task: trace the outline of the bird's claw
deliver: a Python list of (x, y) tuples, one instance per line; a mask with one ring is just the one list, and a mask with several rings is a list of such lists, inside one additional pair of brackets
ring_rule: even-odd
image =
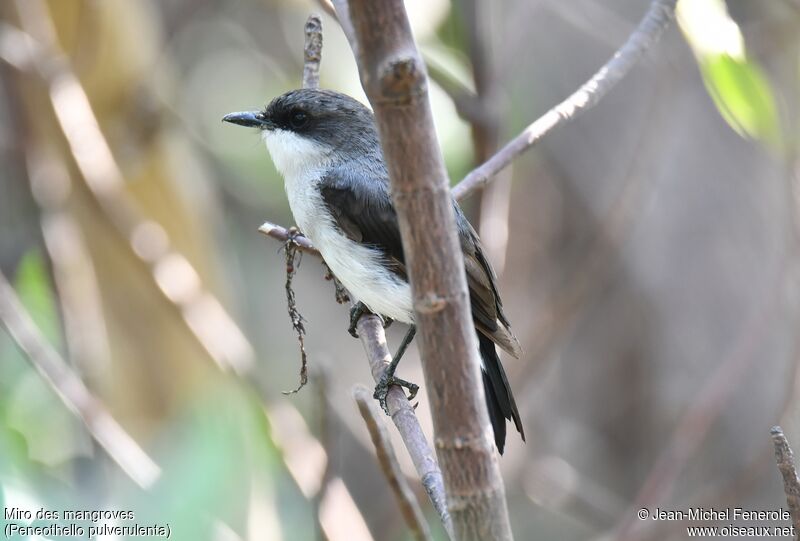
[(407, 398), (410, 401), (415, 398), (419, 389), (418, 385), (396, 377), (384, 375), (376, 386), (374, 391), (373, 398), (377, 399), (381, 407), (388, 416), (389, 414), (387, 400), (388, 391), (390, 386), (395, 385), (409, 389), (409, 394)]
[[(362, 315), (369, 313), (373, 313), (361, 302), (357, 302), (350, 310), (350, 323), (348, 329), (349, 334), (355, 338), (359, 338), (357, 327), (358, 322)], [(374, 314), (381, 320), (381, 324), (385, 328), (389, 326), (393, 320), (383, 317), (378, 314)]]
[(357, 302), (350, 310), (350, 323), (348, 329), (349, 334), (355, 338), (359, 337), (357, 330), (357, 324), (360, 318), (367, 310), (365, 305), (361, 302)]

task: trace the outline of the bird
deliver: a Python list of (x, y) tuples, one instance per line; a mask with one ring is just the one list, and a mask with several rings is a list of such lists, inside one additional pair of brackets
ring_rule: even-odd
[[(409, 388), (412, 399), (417, 389), (416, 385), (396, 377), (394, 372), (415, 331), (412, 298), (396, 211), (391, 200), (389, 178), (373, 114), (368, 107), (348, 95), (331, 90), (305, 88), (290, 91), (274, 98), (263, 110), (235, 112), (224, 116), (222, 121), (259, 130), (277, 171), (283, 176), (289, 205), (298, 228), (313, 243), (332, 272), (358, 302), (351, 312), (350, 331), (356, 337), (355, 325), (362, 313), (366, 311), (410, 326), (386, 373), (377, 386), (375, 395), (386, 410), (385, 397), (389, 385), (400, 385)], [(524, 442), (524, 429), (511, 387), (499, 358), (496, 345), (518, 359), (522, 351), (503, 309), (495, 273), (485, 254), (478, 236), (454, 198), (453, 207), (460, 245), (463, 253), (473, 321), (477, 336), (487, 408), (497, 449), (502, 454), (506, 444), (506, 422), (511, 420)]]

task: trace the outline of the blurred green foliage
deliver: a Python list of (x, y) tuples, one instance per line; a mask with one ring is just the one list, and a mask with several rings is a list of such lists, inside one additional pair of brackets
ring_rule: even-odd
[(758, 64), (750, 60), (735, 58), (726, 54), (709, 55), (700, 58), (699, 64), (705, 85), (717, 108), (727, 123), (740, 135), (761, 140), (771, 145), (779, 145), (781, 138), (781, 133), (774, 96), (769, 82)]
[(777, 149), (781, 143), (781, 133), (774, 93), (766, 76), (757, 62), (747, 56), (744, 37), (737, 23), (730, 16), (723, 0), (680, 0), (677, 10), (679, 24), (696, 57), (705, 86), (717, 109), (728, 125), (741, 136), (757, 139)]

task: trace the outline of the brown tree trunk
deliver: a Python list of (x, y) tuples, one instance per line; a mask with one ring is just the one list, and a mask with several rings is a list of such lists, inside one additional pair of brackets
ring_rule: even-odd
[(373, 106), (390, 175), (393, 199), (397, 210), (414, 300), (414, 307), (426, 384), (430, 399), (435, 432), (435, 443), (444, 478), (450, 510), (458, 539), (512, 540), (504, 491), (480, 378), (477, 343), (471, 317), (463, 260), (456, 231), (448, 180), (433, 124), (427, 89), (425, 69), (415, 45), (402, 1), (350, 0), (350, 14), (357, 39), (362, 83)]

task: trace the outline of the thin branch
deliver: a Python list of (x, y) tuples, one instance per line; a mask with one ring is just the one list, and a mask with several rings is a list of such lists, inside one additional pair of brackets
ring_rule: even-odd
[(104, 404), (90, 392), (82, 381), (41, 334), (5, 276), (0, 271), (0, 320), (16, 343), (25, 354), (27, 359), (56, 392), (66, 406), (80, 418), (91, 435), (108, 454), (133, 481), (142, 488), (149, 488), (160, 476), (161, 470), (110, 414)]
[(313, 14), (308, 17), (304, 27), (305, 40), (304, 45), (304, 59), (303, 82), (303, 88), (319, 88), (319, 73), (320, 69), (322, 45), (323, 45), (322, 25), (319, 15)]
[[(389, 414), (398, 431), (413, 462), (422, 484), (451, 539), (456, 539), (453, 529), (452, 520), (447, 507), (443, 478), (432, 449), (419, 423), (414, 408), (408, 400), (402, 388), (390, 385), (386, 400)], [(392, 358), (388, 349), (384, 329), (380, 318), (372, 314), (364, 314), (357, 323), (357, 330), (366, 354), (374, 381), (378, 383), (381, 379)]]
[(375, 405), (372, 391), (361, 385), (357, 385), (353, 391), (353, 396), (358, 406), (359, 411), (366, 425), (375, 448), (378, 461), (397, 500), (402, 514), (414, 538), (420, 541), (432, 540), (431, 532), (415, 496), (402, 472), (390, 440), (389, 435), (383, 420), (383, 414)]
[(782, 476), (784, 485), (784, 490), (792, 519), (792, 523), (795, 531), (795, 541), (800, 537), (800, 483), (795, 466), (793, 453), (785, 436), (780, 426), (776, 426), (771, 429), (771, 435), (774, 447), (776, 460), (778, 468)]
[[(258, 231), (265, 235), (281, 242), (287, 242), (292, 236), (291, 230), (279, 225), (268, 222), (264, 222), (259, 228)], [(313, 245), (309, 239), (301, 235), (294, 235), (294, 242), (299, 250), (318, 256), (320, 256), (319, 252)]]
[(555, 128), (595, 105), (626, 75), (648, 49), (655, 44), (674, 17), (676, 0), (653, 0), (646, 14), (638, 26), (612, 58), (573, 94), (532, 123), (488, 160), (470, 173), (451, 190), (456, 199), (464, 198), (483, 186), (521, 154), (529, 149)]
[[(295, 240), (299, 235), (299, 231), (294, 227), (287, 231), (287, 237), (284, 243), (286, 270), (285, 293), (286, 291), (288, 313), (298, 340), (301, 358), (300, 383), (294, 390), (282, 392), (286, 395), (296, 393), (305, 386), (308, 380), (308, 360), (304, 341), (305, 329), (303, 323), (303, 318), (297, 308), (295, 293), (292, 287), (293, 278), (302, 258), (302, 252), (298, 255), (299, 244)], [(313, 14), (308, 17), (304, 27), (304, 64), (302, 84), (303, 88), (319, 88), (319, 75), (323, 41), (321, 20), (318, 15)]]

